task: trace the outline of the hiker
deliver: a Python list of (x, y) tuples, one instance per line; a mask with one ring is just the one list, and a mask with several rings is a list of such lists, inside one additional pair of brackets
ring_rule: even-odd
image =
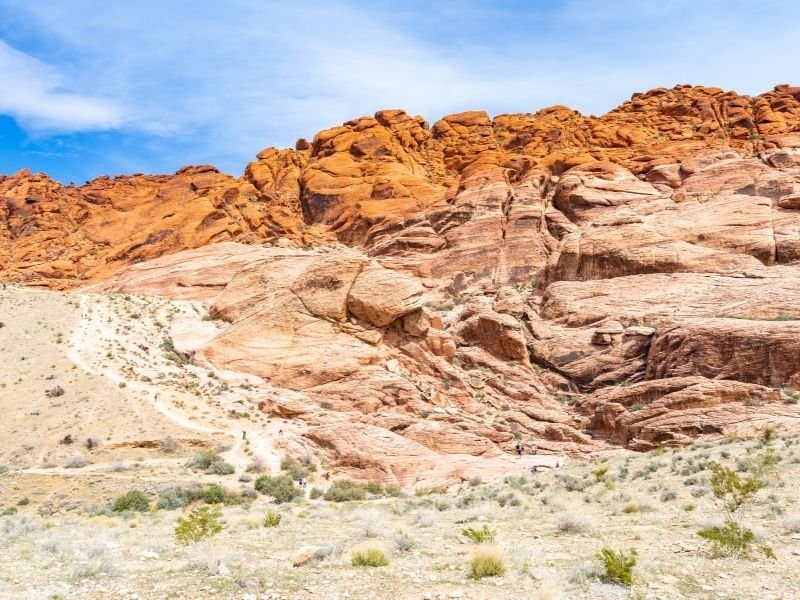
[(538, 454), (538, 449), (536, 445), (533, 445), (531, 449), (531, 455), (535, 455), (534, 456)]
[(330, 473), (329, 472), (325, 472), (324, 477), (325, 480), (328, 481), (329, 481), (330, 477)]
[(535, 463), (534, 465), (532, 465), (530, 470), (532, 475), (536, 475), (538, 472), (538, 467)]
[(243, 430), (242, 433), (242, 440), (246, 440), (246, 431)]
[(518, 442), (515, 447), (518, 457), (520, 459), (524, 451), (524, 448), (522, 444)]

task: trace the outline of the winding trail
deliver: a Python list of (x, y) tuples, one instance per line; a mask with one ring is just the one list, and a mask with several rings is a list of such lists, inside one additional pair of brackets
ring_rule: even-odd
[[(230, 427), (217, 427), (199, 421), (180, 411), (164, 400), (159, 400), (159, 395), (175, 394), (175, 390), (167, 390), (146, 382), (136, 381), (110, 367), (102, 367), (87, 358), (103, 336), (113, 340), (116, 336), (113, 330), (103, 319), (109, 315), (95, 308), (90, 312), (87, 294), (76, 294), (80, 299), (80, 322), (70, 338), (67, 353), (69, 358), (86, 373), (104, 377), (118, 384), (124, 382), (127, 390), (143, 392), (130, 394), (131, 400), (135, 401), (140, 398), (165, 418), (183, 429), (211, 435), (222, 435), (231, 437), (233, 441), (232, 448), (221, 455), (241, 473), (257, 458), (263, 462), (273, 474), (279, 472), (281, 459), (273, 445), (273, 439), (277, 437), (280, 428), (287, 428), (286, 424), (270, 424), (247, 430), (247, 444), (242, 438), (242, 422), (231, 422), (227, 415), (216, 415), (226, 421)], [(49, 468), (25, 469), (28, 474), (71, 475), (86, 472), (110, 470), (110, 463), (100, 463), (79, 469)], [(184, 462), (179, 459), (152, 459), (145, 462), (149, 465), (177, 463)], [(249, 447), (253, 456), (248, 456), (245, 451)]]

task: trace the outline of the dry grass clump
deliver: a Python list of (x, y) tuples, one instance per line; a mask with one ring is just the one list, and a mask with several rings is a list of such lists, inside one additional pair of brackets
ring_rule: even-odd
[(503, 554), (498, 548), (490, 546), (486, 546), (480, 548), (473, 553), (469, 561), (470, 577), (477, 580), (487, 577), (503, 576), (506, 572), (506, 568)]
[(501, 577), (506, 574), (506, 567), (502, 552), (497, 548), (493, 546), (484, 546), (472, 553), (472, 557), (469, 560), (469, 576), (475, 579), (482, 579), (485, 577)]
[(584, 515), (573, 513), (567, 514), (560, 517), (556, 525), (558, 532), (564, 534), (581, 534), (590, 535), (596, 530), (596, 524), (592, 519)]
[(380, 547), (376, 545), (367, 545), (353, 550), (351, 557), (351, 563), (353, 566), (366, 567), (377, 567), (386, 566), (390, 563), (386, 552)]

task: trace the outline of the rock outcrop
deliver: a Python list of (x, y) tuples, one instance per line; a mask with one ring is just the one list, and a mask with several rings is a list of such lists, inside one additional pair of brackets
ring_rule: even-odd
[(310, 429), (299, 444), (360, 477), (413, 484), (415, 463), (439, 482), (466, 477), (477, 459), (500, 466), (517, 438), (534, 440), (545, 451), (580, 453), (616, 445), (644, 449), (706, 436), (755, 435), (762, 426), (798, 427), (795, 387), (800, 383), (800, 88), (783, 85), (754, 98), (714, 88), (681, 85), (642, 93), (601, 117), (585, 116), (560, 105), (529, 114), (489, 116), (477, 111), (448, 116), (432, 124), (399, 110), (385, 110), (322, 132), (291, 150), (266, 149), (238, 180), (208, 167), (189, 167), (173, 175), (101, 178), (76, 188), (25, 171), (0, 178), (0, 279), (32, 285), (149, 294), (202, 301), (216, 322), (195, 339), (176, 323), (182, 346), (200, 365), (256, 375), (282, 391), (263, 398), (261, 410), (305, 422)]

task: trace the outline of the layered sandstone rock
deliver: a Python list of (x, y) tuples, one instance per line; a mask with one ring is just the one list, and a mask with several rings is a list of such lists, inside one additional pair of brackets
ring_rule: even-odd
[(640, 449), (706, 436), (755, 434), (767, 423), (785, 429), (799, 425), (792, 387), (799, 385), (800, 261), (800, 91), (786, 84), (753, 98), (714, 88), (683, 86), (640, 93), (602, 117), (587, 117), (560, 105), (531, 114), (489, 116), (480, 110), (448, 116), (434, 123), (391, 109), (321, 132), (290, 150), (265, 149), (238, 180), (208, 167), (185, 168), (174, 175), (101, 178), (78, 188), (25, 172), (0, 179), (0, 278), (64, 288), (95, 282), (96, 290), (160, 295), (203, 302), (215, 321), (193, 335), (184, 322), (173, 324), (174, 337), (197, 364), (259, 376), (275, 387), (260, 403), (260, 409), (307, 423), (309, 433), (293, 442), (358, 476), (408, 484), (419, 482), (419, 464), (432, 481), (457, 481), (482, 460), (500, 469), (516, 438), (533, 439), (544, 451), (582, 453), (615, 444)]

